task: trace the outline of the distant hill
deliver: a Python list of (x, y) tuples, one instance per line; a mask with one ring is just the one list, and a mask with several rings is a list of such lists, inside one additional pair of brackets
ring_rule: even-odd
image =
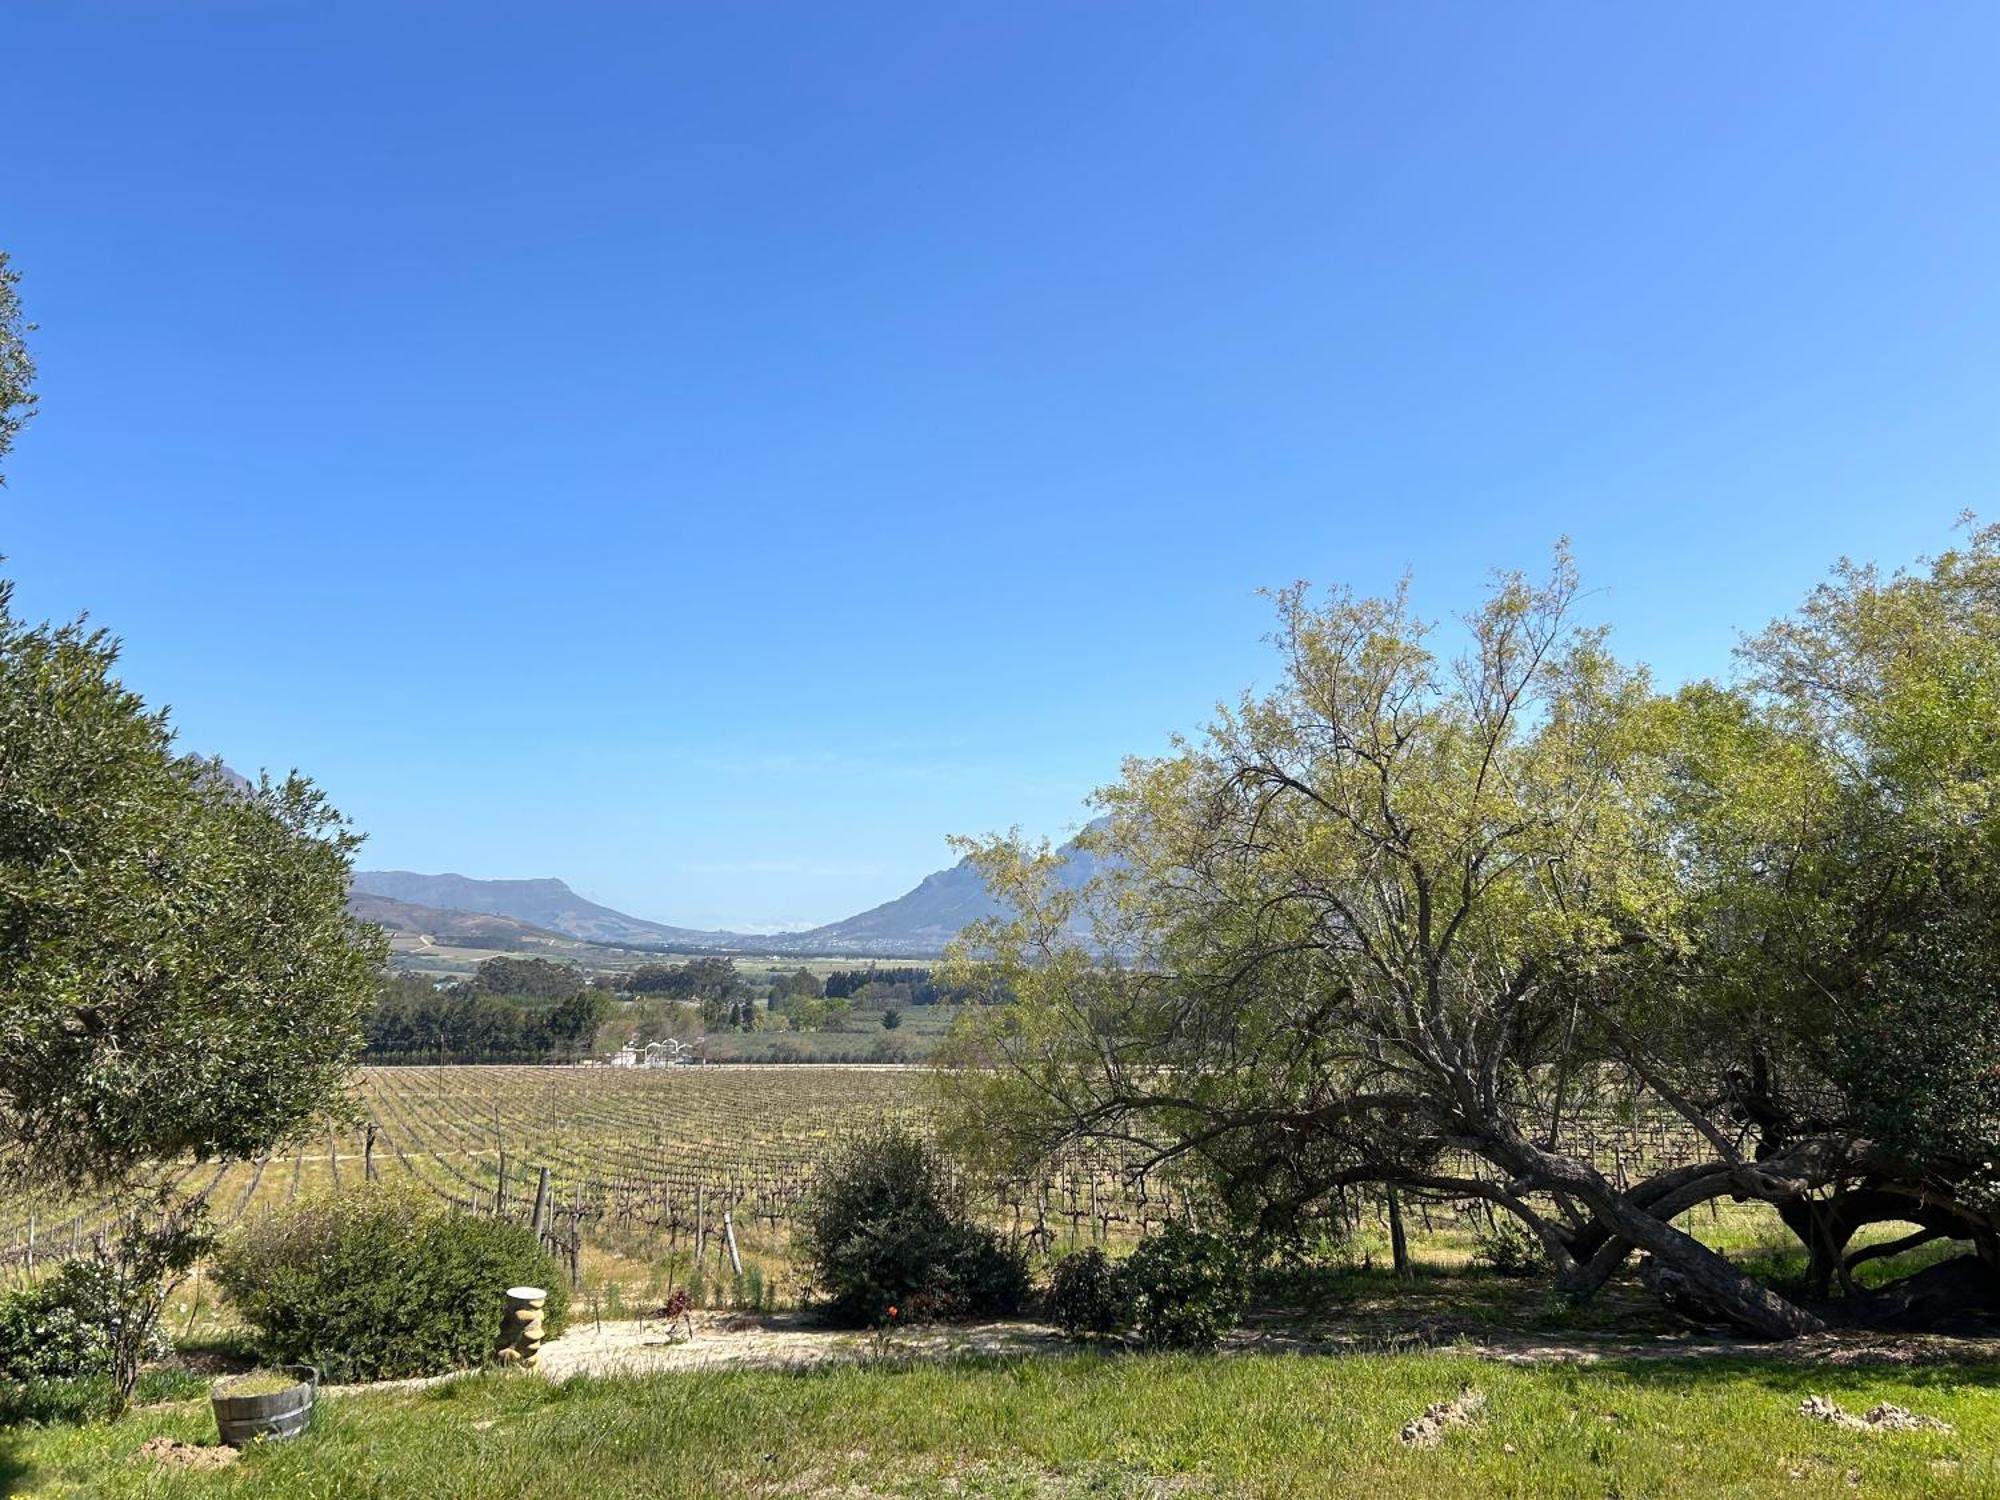
[[(929, 875), (905, 895), (843, 920), (804, 931), (779, 934), (744, 934), (681, 928), (637, 918), (582, 899), (560, 879), (484, 880), (453, 874), (427, 875), (403, 871), (361, 871), (353, 875), (354, 910), (363, 899), (382, 900), (429, 916), (403, 914), (411, 926), (447, 940), (422, 924), (440, 913), (485, 913), (574, 939), (617, 946), (700, 948), (782, 954), (828, 954), (893, 957), (936, 956), (965, 925), (1002, 911), (973, 865), (965, 861)], [(1097, 873), (1099, 860), (1072, 841), (1062, 846), (1064, 883), (1075, 888)]]
[[(784, 951), (812, 951), (903, 956), (937, 954), (967, 924), (1002, 913), (1002, 908), (969, 860), (961, 860), (956, 866), (927, 875), (911, 892), (852, 917), (784, 937)], [(1096, 875), (1101, 861), (1072, 840), (1057, 851), (1063, 856), (1062, 883), (1074, 890)]]
[(430, 939), (447, 946), (504, 950), (543, 947), (574, 948), (574, 938), (509, 917), (480, 912), (447, 911), (350, 889), (348, 910), (360, 919), (379, 925), (391, 933)]
[(485, 880), (454, 874), (429, 875), (403, 871), (356, 871), (351, 884), (355, 892), (442, 911), (483, 913), (512, 918), (574, 939), (620, 946), (730, 946), (745, 940), (731, 934), (686, 929), (639, 919), (583, 899), (559, 879)]
[(197, 768), (203, 779), (216, 781), (226, 788), (239, 794), (247, 794), (256, 790), (256, 783), (227, 765), (218, 757), (186, 756), (186, 762)]

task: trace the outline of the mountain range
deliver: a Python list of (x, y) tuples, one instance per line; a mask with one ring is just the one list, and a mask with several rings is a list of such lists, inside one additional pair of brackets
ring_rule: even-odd
[[(936, 956), (966, 924), (1000, 912), (1001, 907), (969, 860), (927, 876), (906, 894), (848, 918), (803, 931), (778, 934), (746, 934), (685, 928), (631, 916), (580, 897), (559, 878), (488, 880), (453, 874), (428, 875), (405, 871), (359, 871), (354, 874), (350, 904), (357, 914), (400, 930), (413, 930), (426, 922), (463, 931), (464, 914), (475, 914), (513, 924), (490, 932), (524, 944), (549, 935), (614, 946), (744, 950), (767, 953), (810, 953), (892, 957)], [(1072, 841), (1061, 847), (1063, 884), (1079, 887), (1097, 871), (1098, 858)]]

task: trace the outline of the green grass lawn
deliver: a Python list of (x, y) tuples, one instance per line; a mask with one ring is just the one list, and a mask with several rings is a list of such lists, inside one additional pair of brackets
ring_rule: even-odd
[[(301, 1441), (253, 1450), (230, 1469), (197, 1474), (130, 1459), (155, 1434), (214, 1441), (205, 1403), (145, 1409), (115, 1424), (21, 1429), (0, 1436), (0, 1487), (32, 1496), (542, 1497), (761, 1496), (1430, 1496), (2000, 1494), (2000, 1366), (1822, 1368), (1750, 1359), (1514, 1367), (1436, 1352), (1412, 1355), (1177, 1357), (1098, 1355), (925, 1367), (877, 1366), (804, 1373), (722, 1373), (577, 1380), (556, 1387), (532, 1376), (477, 1376), (420, 1392), (350, 1397), (324, 1403), (318, 1425)], [(1956, 1434), (1860, 1435), (1806, 1420), (1795, 1411), (1808, 1392), (1826, 1393), (1856, 1413), (1887, 1400), (1956, 1424)], [(1407, 1418), (1471, 1384), (1488, 1397), (1485, 1419), (1426, 1452), (1402, 1447), (1396, 1435)]]

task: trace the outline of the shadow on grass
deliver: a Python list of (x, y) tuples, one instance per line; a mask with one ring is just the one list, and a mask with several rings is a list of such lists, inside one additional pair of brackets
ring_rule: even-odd
[(1672, 1393), (1696, 1391), (1707, 1385), (1752, 1382), (1789, 1395), (1824, 1394), (1866, 1396), (1871, 1405), (1878, 1390), (1886, 1384), (1920, 1388), (1975, 1387), (2000, 1393), (2000, 1358), (1970, 1362), (1941, 1361), (1918, 1363), (1872, 1360), (1838, 1363), (1772, 1356), (1724, 1354), (1692, 1359), (1607, 1358), (1593, 1363), (1587, 1368), (1620, 1376), (1657, 1391)]
[(23, 1456), (21, 1439), (11, 1434), (0, 1434), (0, 1496), (12, 1495), (26, 1492), (33, 1469)]

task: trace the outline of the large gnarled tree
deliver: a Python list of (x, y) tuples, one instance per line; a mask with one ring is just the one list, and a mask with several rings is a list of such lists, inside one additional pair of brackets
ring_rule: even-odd
[[(1487, 1199), (1534, 1230), (1566, 1288), (1586, 1295), (1639, 1249), (1662, 1285), (1757, 1332), (1780, 1337), (1818, 1327), (1816, 1314), (1759, 1284), (1674, 1224), (1690, 1208), (1722, 1195), (1772, 1201), (1800, 1232), (1828, 1240), (1825, 1204), (1868, 1180), (1876, 1192), (1923, 1176), (1904, 1147), (1871, 1132), (1857, 1065), (1882, 1027), (1814, 1011), (1826, 974), (1851, 963), (1872, 1006), (1963, 1010), (1917, 974), (1965, 924), (1935, 922), (1912, 944), (1908, 901), (1868, 904), (1869, 847), (1904, 846), (1909, 810), (1837, 760), (1864, 732), (1833, 707), (1807, 712), (1796, 683), (1806, 643), (1827, 631), (1834, 598), (1761, 644), (1762, 692), (1701, 686), (1666, 698), (1573, 619), (1578, 581), (1565, 556), (1545, 584), (1508, 576), (1463, 627), (1464, 649), (1444, 656), (1406, 600), (1280, 595), (1283, 683), (1222, 712), (1202, 740), (1127, 767), (1097, 839), (1112, 872), (1089, 892), (1063, 889), (1047, 856), (998, 840), (980, 861), (1017, 913), (969, 932), (963, 948), (999, 970), (1021, 1003), (977, 1016), (960, 1040), (958, 1087), (990, 1141), (1033, 1154), (1079, 1138), (1118, 1142), (1144, 1165), (1198, 1169), (1240, 1219), (1283, 1234), (1344, 1189), (1375, 1185)], [(1671, 1116), (1694, 1149), (1645, 1181), (1623, 1181), (1591, 1149), (1614, 1104)], [(1961, 1027), (1921, 1025), (1930, 1088), (1971, 1119), (1987, 1095), (1965, 1096), (1967, 1059), (1934, 1048)], [(1939, 839), (1986, 825), (1956, 761), (1949, 804), (1926, 824)], [(1952, 700), (1919, 755), (1983, 740), (1965, 701)], [(1937, 909), (1966, 910), (1963, 873), (1927, 886)], [(1888, 930), (1878, 964), (1850, 953), (1869, 921)], [(1099, 952), (1073, 942), (1077, 902), (1092, 905)], [(1972, 1126), (1932, 1151), (1954, 1173)], [(1959, 663), (1954, 683), (1991, 682), (1990, 666)], [(1913, 847), (1904, 864), (1940, 867)]]

